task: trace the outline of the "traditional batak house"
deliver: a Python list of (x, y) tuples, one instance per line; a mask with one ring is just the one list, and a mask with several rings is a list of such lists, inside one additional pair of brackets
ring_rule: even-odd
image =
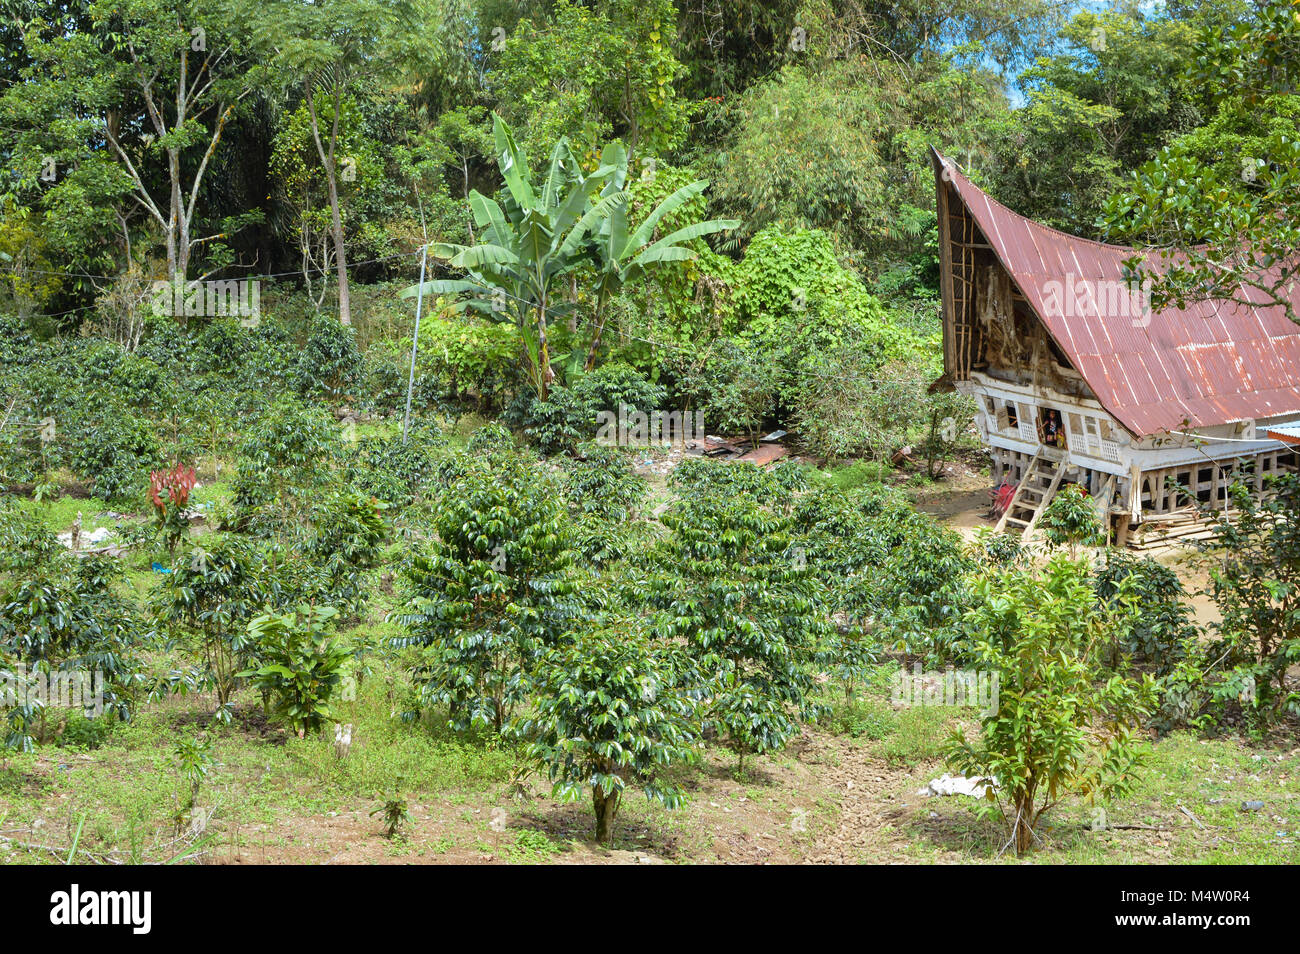
[[(1092, 495), (1120, 545), (1197, 533), (1199, 511), (1230, 506), (1227, 488), (1240, 478), (1260, 489), (1269, 473), (1297, 470), (1300, 445), (1300, 329), (1279, 305), (1203, 302), (1151, 313), (1142, 290), (1125, 283), (1123, 262), (1139, 252), (1070, 236), (1012, 212), (973, 185), (954, 164), (934, 152), (943, 290), (944, 375), (935, 387), (953, 387), (977, 400), (977, 425), (992, 454), (993, 483), (1006, 486), (1000, 529), (1020, 528), (1028, 537), (1047, 503), (1065, 482), (1078, 483)], [(1292, 301), (1300, 314), (1300, 291)]]

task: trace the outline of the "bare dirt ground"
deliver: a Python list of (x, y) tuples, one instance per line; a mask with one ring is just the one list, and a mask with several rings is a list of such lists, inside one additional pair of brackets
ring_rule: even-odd
[[(765, 762), (738, 782), (731, 759), (712, 760), (691, 780), (689, 809), (677, 813), (648, 808), (638, 794), (630, 793), (620, 818), (616, 846), (607, 850), (591, 842), (591, 808), (585, 803), (560, 804), (536, 788), (523, 799), (491, 794), (429, 798), (409, 806), (412, 820), (404, 837), (385, 840), (379, 819), (369, 815), (372, 802), (358, 803), (330, 812), (226, 831), (224, 846), (208, 860), (220, 864), (479, 864), (535, 862), (628, 864), (695, 863), (848, 863), (914, 859), (916, 846), (906, 827), (925, 817), (925, 800), (915, 792), (941, 770), (937, 764), (901, 769), (872, 756), (855, 740), (808, 732), (776, 760)], [(960, 862), (963, 854), (940, 848), (926, 860)], [(546, 838), (527, 837), (540, 831)]]
[(976, 529), (983, 527), (992, 529), (996, 521), (989, 516), (991, 504), (989, 475), (974, 465), (979, 461), (972, 459), (944, 463), (939, 481), (916, 492), (913, 496), (913, 501), (918, 510), (930, 514), (961, 533), (964, 538), (973, 540)]

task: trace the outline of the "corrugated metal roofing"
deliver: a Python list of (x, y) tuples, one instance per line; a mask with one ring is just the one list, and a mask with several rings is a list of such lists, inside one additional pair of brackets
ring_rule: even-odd
[[(1186, 309), (1171, 307), (1145, 317), (1110, 295), (1123, 287), (1123, 261), (1142, 253), (1155, 265), (1159, 255), (1071, 236), (1033, 221), (1006, 208), (970, 182), (955, 165), (935, 152), (933, 157), (1025, 298), (1100, 402), (1122, 424), (1137, 436), (1300, 413), (1300, 329), (1279, 305), (1265, 305), (1262, 292), (1249, 295), (1252, 306), (1223, 301), (1189, 303)], [(1300, 313), (1300, 287), (1294, 292), (1293, 307)]]
[(1267, 428), (1267, 436), (1271, 439), (1283, 441), (1287, 443), (1300, 444), (1300, 423), (1276, 425)]

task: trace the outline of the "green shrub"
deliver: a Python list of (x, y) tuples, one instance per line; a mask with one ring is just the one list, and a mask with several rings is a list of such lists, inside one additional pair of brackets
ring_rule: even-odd
[(1249, 483), (1236, 483), (1229, 489), (1235, 520), (1219, 522), (1209, 548), (1223, 559), (1212, 571), (1210, 589), (1221, 616), (1211, 654), (1223, 668), (1212, 690), (1221, 705), (1231, 700), (1241, 703), (1249, 720), (1257, 725), (1271, 723), (1285, 714), (1300, 715), (1300, 693), (1288, 684), (1287, 672), (1300, 661), (1300, 475), (1288, 474), (1267, 477), (1267, 494), (1260, 500)]
[(667, 770), (696, 761), (695, 742), (699, 735), (698, 706), (685, 689), (682, 671), (686, 665), (681, 650), (654, 643), (636, 630), (619, 629), (582, 635), (573, 643), (552, 649), (538, 667), (536, 709), (519, 725), (518, 734), (528, 740), (524, 757), (548, 774), (558, 798), (572, 801), (590, 794), (596, 821), (596, 840), (607, 843), (613, 839), (615, 819), (627, 786), (639, 786), (647, 798), (674, 809), (686, 798), (680, 784), (664, 776)]
[(668, 486), (684, 499), (726, 497), (743, 495), (752, 496), (766, 503), (785, 502), (790, 496), (789, 490), (775, 479), (771, 470), (760, 468), (750, 463), (731, 463), (700, 457), (690, 457), (683, 460), (668, 477)]
[(1183, 657), (1188, 644), (1197, 638), (1198, 631), (1193, 621), (1190, 607), (1184, 602), (1185, 590), (1176, 573), (1153, 560), (1122, 552), (1108, 552), (1105, 561), (1095, 571), (1094, 586), (1100, 599), (1113, 602), (1120, 593), (1137, 601), (1140, 612), (1132, 618), (1128, 627), (1119, 633), (1111, 648), (1109, 662), (1112, 667), (1118, 666), (1120, 655), (1154, 663), (1157, 675), (1167, 675)]
[(238, 674), (244, 677), (270, 701), (269, 711), (276, 717), (286, 721), (290, 729), (300, 736), (317, 731), (327, 721), (333, 718), (330, 703), (352, 657), (351, 649), (329, 637), (330, 623), (337, 614), (333, 607), (301, 606), (295, 611), (282, 614), (266, 613), (253, 618), (248, 625), (248, 639), (255, 667)]
[(969, 604), (968, 576), (975, 566), (965, 553), (960, 535), (923, 514), (914, 513), (907, 521), (902, 537), (884, 562), (875, 596), (875, 611), (883, 635), (898, 642), (910, 652), (924, 654), (931, 662), (949, 662), (962, 655), (966, 649), (959, 643), (961, 619)]
[(243, 528), (282, 530), (296, 522), (312, 492), (317, 491), (327, 482), (338, 446), (338, 428), (322, 410), (306, 406), (294, 398), (282, 395), (261, 411), (244, 435), (233, 483), (233, 501), (236, 512), (236, 527)]
[(1053, 546), (1068, 546), (1074, 555), (1081, 546), (1095, 546), (1104, 542), (1103, 530), (1094, 500), (1078, 484), (1068, 484), (1060, 489), (1048, 505), (1039, 522), (1044, 538)]
[(579, 397), (567, 388), (555, 386), (550, 388), (547, 400), (534, 398), (528, 403), (523, 420), (523, 432), (544, 454), (551, 455), (571, 452), (579, 442), (589, 439), (595, 431), (594, 415), (589, 414), (589, 409)]
[(465, 448), (472, 455), (490, 455), (501, 452), (512, 452), (517, 449), (517, 444), (513, 435), (508, 428), (498, 422), (493, 422), (484, 425), (476, 430), (470, 437)]
[(615, 448), (595, 443), (585, 443), (578, 448), (578, 456), (565, 464), (564, 490), (571, 508), (578, 513), (591, 515), (606, 520), (625, 520), (634, 515), (648, 493), (647, 483), (636, 474), (626, 454)]
[(364, 355), (358, 375), (358, 387), (362, 395), (362, 403), (367, 407), (390, 411), (396, 411), (404, 408), (408, 379), (403, 370), (403, 362), (380, 348), (372, 348)]
[(306, 549), (306, 555), (312, 566), (320, 571), (321, 599), (350, 614), (360, 615), (367, 598), (363, 571), (378, 562), (389, 531), (384, 515), (387, 505), (352, 492), (331, 493), (312, 510), (312, 530)]
[(54, 533), (37, 514), (19, 507), (12, 499), (2, 499), (0, 503), (0, 573), (8, 573), (18, 570), (31, 570), (43, 564), (60, 551), (60, 546)]
[(432, 482), (435, 465), (446, 453), (447, 443), (435, 421), (418, 417), (412, 420), (407, 440), (404, 444), (399, 434), (387, 438), (363, 437), (342, 453), (344, 483), (353, 489), (398, 508), (420, 502)]
[(971, 548), (974, 559), (983, 566), (990, 567), (1008, 568), (1020, 565), (1027, 552), (1021, 537), (1013, 533), (993, 533), (988, 527), (981, 527), (976, 530), (976, 538)]
[(121, 406), (105, 406), (91, 410), (71, 427), (71, 467), (77, 474), (92, 481), (95, 496), (106, 501), (125, 500), (142, 501), (146, 492), (149, 471), (163, 465), (161, 450), (154, 425)]
[[(19, 565), (10, 560), (11, 571), (0, 580), (0, 669), (12, 670), (20, 663), (29, 673), (99, 674), (102, 679), (104, 711), (127, 719), (139, 682), (139, 664), (134, 652), (145, 631), (133, 606), (110, 589), (121, 575), (121, 568), (114, 561), (92, 558), (80, 560), (58, 549), (54, 553), (29, 550)], [(7, 707), (5, 746), (29, 750), (34, 742), (51, 740), (51, 708), (34, 696)], [(54, 723), (59, 721), (59, 711), (54, 709)]]
[(528, 461), (507, 457), (487, 461), (467, 457), (461, 461), (463, 469), (442, 498), (434, 519), (435, 541), (412, 554), (403, 569), (409, 589), (403, 606), (392, 615), (408, 634), (394, 640), (396, 645), (424, 647), (424, 661), (419, 671), (426, 701), (451, 705), (451, 723), (462, 730), (478, 722), (502, 731), (515, 708), (529, 696), (534, 669), (543, 652), (566, 638), (577, 612), (576, 585), (567, 572), (572, 561), (570, 526), (552, 485)]
[(202, 546), (191, 547), (173, 566), (156, 595), (159, 622), (198, 637), (204, 675), (217, 691), (220, 718), (228, 718), (227, 705), (235, 689), (238, 672), (248, 663), (250, 646), (247, 637), (247, 623), (267, 600), (270, 594), (259, 568), (263, 558), (250, 543), (232, 535), (212, 535), (204, 537)]
[(372, 567), (377, 562), (389, 531), (382, 515), (384, 505), (353, 492), (332, 493), (313, 508), (311, 519), (313, 532), (309, 548), (311, 555), (319, 561), (328, 561), (337, 558), (357, 567)]
[(340, 399), (351, 392), (359, 380), (362, 367), (362, 358), (357, 348), (354, 329), (341, 323), (329, 314), (319, 314), (312, 323), (307, 340), (300, 354), (296, 368), (296, 378), (299, 391), (306, 397), (321, 395), (334, 400)]
[(651, 382), (637, 370), (623, 362), (612, 362), (577, 376), (571, 384), (571, 390), (580, 403), (591, 427), (595, 427), (599, 412), (609, 412), (617, 415), (621, 407), (648, 413), (663, 408), (667, 390), (659, 384)]
[[(512, 323), (494, 323), (471, 316), (460, 316), (450, 320), (436, 317), (421, 323), (417, 378), (421, 379), (427, 397), (446, 395), (456, 401), (469, 392), (476, 395), (482, 407), (498, 407), (503, 394), (518, 379), (522, 346), (517, 328)], [(399, 343), (404, 354), (410, 354), (410, 339)]]
[(756, 442), (764, 425), (776, 412), (783, 377), (781, 368), (771, 353), (748, 339), (720, 339), (713, 343), (699, 373), (699, 380), (686, 382), (686, 387), (696, 395), (709, 428), (725, 433), (743, 432)]
[[(253, 344), (254, 336), (235, 319), (227, 317), (210, 320), (192, 342), (192, 354), (201, 370), (222, 373), (226, 373), (244, 363)], [(158, 337), (176, 337), (171, 335)]]
[(691, 497), (665, 513), (661, 519), (671, 533), (647, 554), (646, 598), (655, 615), (654, 630), (664, 638), (683, 640), (698, 664), (702, 681), (700, 690), (711, 700), (704, 714), (706, 725), (717, 728), (739, 755), (741, 772), (746, 755), (782, 748), (797, 732), (796, 717), (815, 719), (821, 707), (811, 699), (812, 667), (830, 626), (814, 600), (816, 585), (796, 545), (789, 518), (765, 509), (751, 497)]
[(997, 709), (982, 718), (980, 738), (970, 743), (962, 729), (955, 730), (945, 751), (951, 765), (966, 775), (997, 779), (1000, 786), (988, 788), (985, 807), (1001, 813), (1017, 853), (1027, 852), (1038, 838), (1041, 817), (1067, 795), (1110, 800), (1128, 792), (1143, 757), (1138, 744), (1141, 725), (1155, 698), (1151, 677), (1096, 679), (1097, 649), (1116, 637), (1133, 606), (1122, 582), (1115, 598), (1126, 605), (1121, 613), (1097, 600), (1085, 565), (1056, 557), (1041, 574), (1012, 570), (992, 574), (975, 582), (976, 603), (966, 619), (976, 666), (998, 678)]

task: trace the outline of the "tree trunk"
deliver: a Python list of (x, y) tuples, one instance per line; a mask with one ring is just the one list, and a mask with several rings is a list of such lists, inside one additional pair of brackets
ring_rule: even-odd
[(1014, 832), (1014, 842), (1017, 855), (1025, 854), (1032, 848), (1033, 838), (1033, 797), (1032, 795), (1019, 800), (1016, 805), (1017, 811)]
[(593, 787), (593, 807), (596, 819), (596, 840), (602, 844), (609, 844), (612, 840), (613, 828), (622, 793), (616, 792), (607, 796), (599, 785)]
[(550, 383), (553, 377), (550, 366), (550, 360), (547, 321), (547, 299), (544, 293), (538, 311), (538, 390), (540, 400), (547, 401)]
[(584, 366), (584, 371), (591, 371), (595, 364), (601, 340), (604, 324), (604, 316), (602, 315), (597, 320), (594, 330), (594, 336), (588, 352)]
[(350, 299), (344, 237), (341, 217), (335, 160), (335, 151), (340, 108), (336, 101), (328, 149), (323, 144), (320, 136), (319, 123), (311, 80), (307, 84), (306, 99), (314, 142), (326, 176), (331, 216), (331, 236), (335, 254), (340, 323), (350, 325)]
[(172, 275), (173, 280), (184, 283), (188, 276), (188, 262), (190, 254), (190, 241), (189, 224), (184, 206), (180, 177), (180, 155), (174, 149), (170, 154), (171, 178), (171, 217), (173, 224), (172, 235), (168, 238), (175, 248), (175, 269)]
[(350, 326), (350, 298), (343, 229), (341, 219), (335, 170), (332, 158), (327, 169), (332, 225), (332, 235), (335, 252), (338, 289), (339, 314), (341, 323)]
[(602, 287), (596, 306), (595, 315), (593, 340), (589, 348), (583, 371), (591, 371), (595, 364), (606, 320), (605, 310), (608, 299), (606, 289)]

